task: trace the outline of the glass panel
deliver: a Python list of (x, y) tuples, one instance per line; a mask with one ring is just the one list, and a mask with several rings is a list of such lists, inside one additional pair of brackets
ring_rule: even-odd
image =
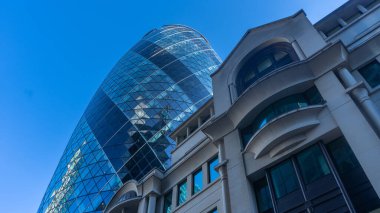
[(380, 64), (376, 60), (372, 62), (359, 70), (359, 71), (361, 74), (371, 87), (375, 87), (379, 85), (380, 83)]
[(360, 165), (351, 149), (345, 141), (345, 140), (341, 139), (334, 142), (329, 143), (327, 146), (329, 153), (333, 156), (331, 156), (335, 166), (338, 171), (338, 173), (343, 175), (350, 172), (351, 171), (356, 168), (360, 167)]
[(326, 145), (328, 151), (337, 170), (340, 177), (351, 200), (356, 211), (357, 212), (374, 212), (380, 208), (380, 200), (371, 184), (361, 166), (355, 156), (350, 147), (343, 137)]
[(202, 170), (201, 169), (199, 170), (195, 173), (194, 172), (193, 179), (193, 194), (194, 194), (202, 190), (203, 184), (202, 182), (203, 176)]
[(318, 90), (315, 86), (305, 91), (304, 96), (308, 103), (312, 105), (321, 104), (325, 103), (324, 99), (323, 99)]
[(287, 56), (288, 54), (288, 53), (281, 51), (277, 51), (279, 52), (275, 52), (274, 54), (274, 58), (277, 62), (278, 61)]
[(257, 66), (257, 70), (259, 73), (264, 71), (270, 67), (272, 66), (272, 62), (270, 58), (266, 58), (260, 62)]
[(286, 42), (279, 42), (263, 49), (256, 53), (250, 56), (244, 63), (239, 72), (239, 76), (237, 77), (238, 91), (239, 95), (247, 88), (256, 80), (268, 73), (274, 70), (292, 62), (298, 60), (297, 55), (290, 44)]
[(180, 205), (186, 201), (187, 197), (187, 182), (185, 181), (180, 184), (179, 183), (178, 190), (178, 205)]
[[(152, 31), (123, 56), (111, 71), (93, 97), (74, 131), (65, 151), (43, 198), (38, 212), (65, 212), (69, 209), (73, 212), (93, 212), (101, 202), (106, 206), (114, 193), (126, 182), (133, 179), (137, 181), (154, 168), (164, 171), (171, 166), (171, 154), (176, 144), (167, 136), (177, 128), (212, 97), (212, 85), (210, 76), (220, 65), (221, 61), (215, 52), (205, 39), (198, 33), (187, 27), (170, 27), (166, 26)], [(101, 194), (110, 192), (112, 194)]]
[(273, 212), (272, 200), (270, 194), (269, 188), (267, 182), (265, 178), (262, 178), (262, 179), (254, 183), (254, 186), (257, 203), (259, 213), (269, 213)]
[(213, 182), (214, 181), (219, 177), (219, 173), (215, 170), (215, 168), (218, 164), (218, 159), (217, 157), (215, 158), (209, 162), (208, 166), (209, 174), (209, 183)]
[(245, 77), (244, 76), (243, 80), (245, 84), (249, 84), (250, 81), (256, 77), (256, 73), (254, 69), (251, 68), (247, 73)]
[(171, 213), (172, 197), (172, 191), (168, 192), (164, 197), (164, 208), (163, 213)]
[(312, 183), (322, 177), (331, 173), (326, 161), (320, 148), (316, 145), (313, 146), (303, 151), (299, 154), (296, 156), (298, 162), (302, 177), (306, 184)]
[(217, 208), (214, 209), (209, 212), (210, 213), (218, 213)]
[(292, 162), (289, 160), (287, 160), (282, 163), (272, 168), (270, 172), (273, 183), (275, 194), (277, 199), (282, 197), (300, 188)]

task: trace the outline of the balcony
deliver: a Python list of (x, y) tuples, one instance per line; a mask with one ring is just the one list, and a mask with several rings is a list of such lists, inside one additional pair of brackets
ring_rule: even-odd
[(254, 154), (254, 158), (256, 159), (268, 154), (273, 157), (295, 146), (305, 140), (306, 138), (305, 134), (312, 129), (317, 126), (320, 122), (318, 118), (319, 114), (326, 105), (313, 105), (296, 109), (281, 115), (270, 121), (260, 128), (251, 138), (248, 142), (244, 152), (249, 152)]

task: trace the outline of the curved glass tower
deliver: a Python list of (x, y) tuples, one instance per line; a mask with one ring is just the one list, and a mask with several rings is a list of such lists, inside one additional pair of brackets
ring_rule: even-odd
[(39, 207), (38, 212), (100, 212), (107, 204), (118, 188), (125, 182), (131, 179), (139, 180), (153, 168), (164, 170), (170, 166), (170, 153), (175, 144), (167, 135), (212, 97), (210, 74), (215, 71), (221, 61), (204, 37), (189, 27), (178, 25), (171, 25), (155, 29), (146, 34), (140, 41), (121, 58), (101, 85), (92, 99), (72, 135)]

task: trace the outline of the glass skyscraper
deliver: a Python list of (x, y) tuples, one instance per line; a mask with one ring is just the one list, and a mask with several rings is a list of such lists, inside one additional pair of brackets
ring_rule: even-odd
[(40, 205), (38, 212), (101, 212), (114, 194), (125, 182), (132, 179), (139, 180), (153, 168), (164, 170), (170, 166), (170, 154), (176, 144), (167, 136), (194, 112), (212, 97), (211, 79), (209, 75), (222, 63), (220, 59), (203, 36), (189, 27), (178, 25), (167, 25), (149, 32), (121, 58), (101, 85), (92, 99), (74, 131), (63, 154)]

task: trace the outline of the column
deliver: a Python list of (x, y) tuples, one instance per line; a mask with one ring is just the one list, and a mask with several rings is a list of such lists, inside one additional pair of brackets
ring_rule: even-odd
[(218, 171), (220, 175), (221, 186), (222, 190), (222, 200), (224, 211), (222, 212), (229, 213), (231, 212), (230, 201), (230, 197), (228, 183), (228, 178), (226, 166), (228, 161), (227, 161), (225, 157), (224, 142), (222, 141), (218, 141), (217, 144), (219, 152), (218, 151), (219, 164), (216, 168)]
[(223, 139), (223, 146), (225, 158), (228, 162), (224, 166), (226, 173), (226, 177), (228, 177), (228, 183), (224, 183), (225, 188), (229, 188), (225, 192), (229, 197), (230, 212), (251, 212), (256, 213), (256, 208), (254, 196), (254, 192), (250, 182), (246, 176), (246, 171), (244, 163), (244, 159), (241, 151), (240, 136), (239, 132), (240, 131), (236, 130), (226, 135)]
[(139, 204), (138, 209), (138, 213), (146, 213), (147, 211), (147, 202), (148, 202), (146, 197), (142, 198)]
[(380, 114), (377, 108), (373, 102), (370, 98), (367, 89), (364, 87), (359, 85), (357, 81), (352, 75), (350, 71), (346, 68), (341, 68), (338, 72), (339, 75), (345, 85), (348, 89), (352, 88), (351, 93), (354, 99), (358, 102), (373, 124), (378, 134), (379, 132), (380, 134)]
[[(329, 72), (319, 77), (315, 82), (315, 84), (323, 98), (326, 100), (329, 111), (336, 122), (339, 128), (349, 144), (371, 183), (378, 195), (380, 195), (380, 166), (377, 159), (380, 157), (380, 141), (376, 133), (366, 118), (355, 103), (347, 93), (346, 89), (344, 87), (333, 72)], [(348, 75), (343, 75), (342, 82), (349, 82), (353, 83), (353, 79)], [(339, 71), (343, 73), (347, 71)]]
[(193, 180), (192, 175), (193, 174), (187, 176), (187, 182), (186, 197), (186, 201), (190, 199), (192, 195), (193, 187)]
[(150, 195), (149, 193), (149, 200), (148, 209), (148, 213), (155, 213), (156, 208), (156, 204), (157, 196), (155, 193), (151, 193)]
[(367, 12), (368, 10), (363, 6), (359, 4), (357, 7), (359, 11), (363, 14)]

